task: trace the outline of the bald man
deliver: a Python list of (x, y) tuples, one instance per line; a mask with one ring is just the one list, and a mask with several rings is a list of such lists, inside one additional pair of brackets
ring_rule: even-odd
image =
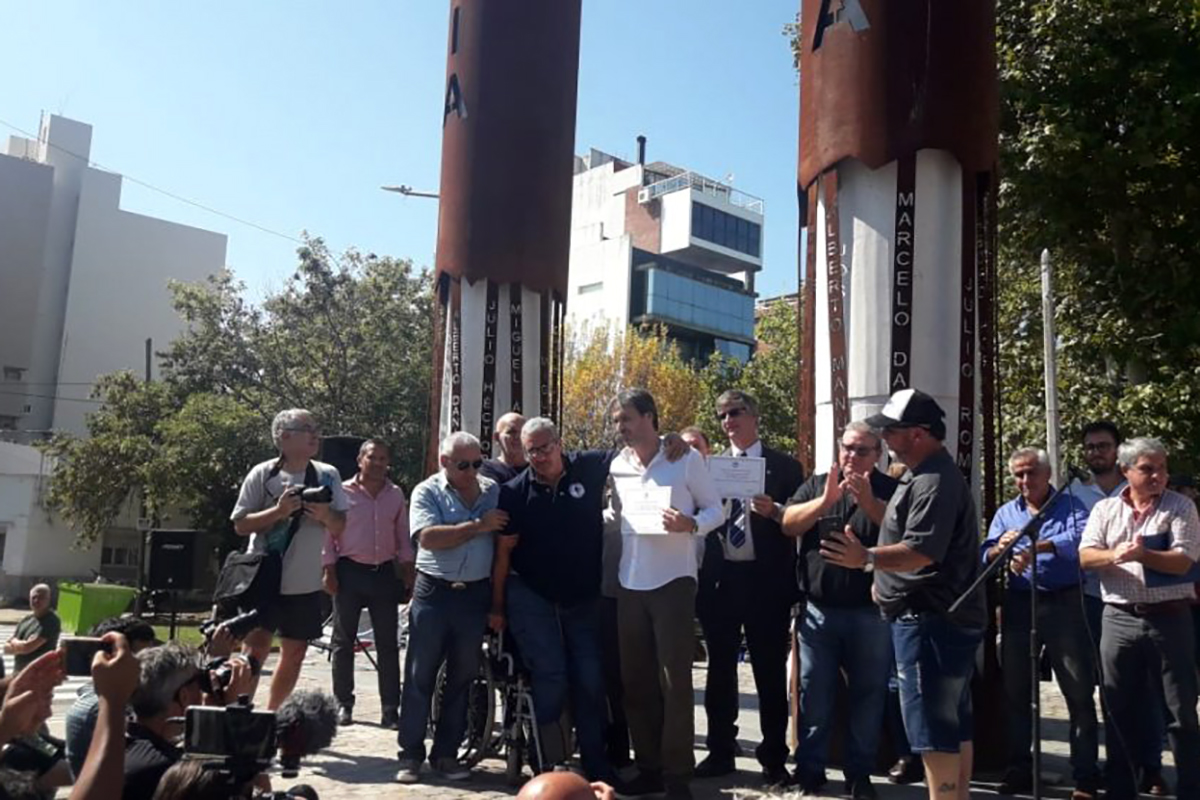
[(51, 589), (46, 583), (36, 584), (30, 591), (29, 602), (31, 613), (22, 619), (18, 624), (13, 635), (4, 645), (4, 652), (14, 656), (14, 674), (19, 672), (27, 665), (45, 653), (56, 649), (61, 629), (61, 622), (51, 607)]
[(498, 447), (499, 455), (485, 461), (479, 473), (502, 485), (515, 478), (524, 471), (528, 464), (521, 441), (521, 431), (526, 421), (525, 417), (517, 412), (508, 412), (500, 417), (496, 422), (493, 438)]
[(555, 771), (537, 775), (523, 786), (518, 795), (518, 800), (614, 800), (616, 796), (611, 786), (601, 782), (589, 783), (578, 774), (567, 771)]

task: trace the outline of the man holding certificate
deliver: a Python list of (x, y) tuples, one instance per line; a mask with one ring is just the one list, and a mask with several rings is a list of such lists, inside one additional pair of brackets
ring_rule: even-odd
[(691, 798), (689, 783), (694, 767), (694, 730), (691, 664), (694, 646), (691, 621), (695, 604), (697, 567), (695, 537), (705, 535), (725, 520), (721, 501), (701, 455), (693, 450), (674, 463), (666, 458), (658, 432), (657, 409), (653, 398), (644, 388), (622, 391), (613, 403), (612, 420), (625, 447), (610, 466), (623, 544), (619, 570), (618, 616), (621, 668), (627, 716), (639, 774), (621, 794), (631, 796), (665, 792), (668, 798)]
[(781, 503), (787, 501), (803, 482), (803, 467), (790, 456), (767, 447), (759, 440), (759, 414), (753, 396), (731, 389), (717, 399), (716, 413), (729, 440), (729, 449), (709, 460), (710, 471), (727, 510), (727, 523), (707, 538), (697, 609), (709, 652), (705, 697), (708, 756), (697, 766), (696, 777), (714, 777), (734, 772), (738, 708), (737, 663), (744, 630), (756, 687), (763, 740), (756, 752), (766, 785), (782, 785), (788, 783), (786, 730), (788, 717), (787, 682), (788, 629), (791, 609), (798, 597), (795, 542), (780, 531)]

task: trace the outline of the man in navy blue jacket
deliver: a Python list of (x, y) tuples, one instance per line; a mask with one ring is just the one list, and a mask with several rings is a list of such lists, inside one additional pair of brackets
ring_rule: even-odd
[[(1081, 588), (1082, 580), (1078, 550), (1089, 512), (1082, 502), (1065, 492), (1046, 506), (1052, 495), (1050, 463), (1044, 450), (1023, 447), (1012, 454), (1008, 466), (1020, 495), (997, 510), (981, 549), (984, 564), (991, 562), (1040, 510), (1046, 512), (1037, 542), (1038, 641), (1047, 649), (1056, 680), (1067, 702), (1070, 726), (1070, 758), (1075, 786), (1071, 800), (1091, 800), (1099, 789), (1098, 728), (1093, 698), (1096, 670), (1093, 651), (1087, 632)], [(1002, 658), (1005, 689), (1009, 701), (1010, 757), (1008, 770), (997, 790), (1002, 794), (1026, 793), (1032, 785), (1031, 724), (1030, 696), (1032, 688), (1030, 648), (1032, 556), (1027, 542), (1015, 546), (1008, 568), (1002, 610)]]

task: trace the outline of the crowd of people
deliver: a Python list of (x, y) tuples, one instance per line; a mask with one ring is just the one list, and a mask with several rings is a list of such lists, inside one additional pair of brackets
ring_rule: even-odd
[[(352, 656), (358, 615), (367, 607), (378, 638), (381, 723), (398, 731), (398, 782), (420, 782), (426, 761), (432, 774), (450, 781), (471, 777), (457, 756), (466, 731), (468, 687), (478, 674), (484, 630), (507, 632), (528, 671), (543, 740), (575, 741), (586, 778), (626, 796), (690, 797), (690, 781), (730, 774), (739, 753), (737, 664), (747, 655), (752, 668), (762, 735), (755, 752), (765, 784), (815, 793), (825, 784), (839, 683), (848, 683), (847, 739), (841, 760), (849, 796), (871, 800), (883, 729), (900, 758), (888, 774), (894, 782), (926, 781), (932, 798), (966, 797), (973, 763), (971, 681), (989, 621), (985, 592), (975, 579), (992, 560), (1005, 558), (999, 626), (1011, 748), (1000, 793), (1026, 792), (1032, 784), (1030, 697), (1030, 597), (1038, 592), (1040, 643), (1069, 706), (1074, 799), (1168, 792), (1160, 771), (1164, 732), (1177, 756), (1179, 797), (1195, 797), (1199, 765), (1191, 571), (1200, 552), (1200, 529), (1193, 502), (1167, 488), (1166, 452), (1154, 439), (1123, 440), (1116, 426), (1102, 420), (1085, 427), (1081, 442), (1090, 474), (1055, 492), (1048, 455), (1036, 447), (1019, 448), (1008, 461), (1017, 496), (998, 510), (983, 536), (968, 482), (944, 446), (945, 414), (933, 398), (915, 389), (896, 393), (877, 415), (850, 423), (837, 440), (837, 458), (827, 471), (806, 478), (799, 462), (762, 444), (755, 399), (740, 390), (722, 393), (713, 410), (728, 441), (719, 453), (698, 427), (663, 436), (651, 394), (634, 388), (613, 398), (610, 420), (620, 442), (615, 449), (565, 452), (554, 421), (505, 413), (496, 423), (494, 459), (469, 432), (453, 432), (439, 444), (439, 470), (405, 496), (386, 476), (390, 455), (384, 442), (367, 440), (359, 454), (359, 473), (322, 507), (299, 503), (305, 524), (323, 531), (323, 588), (335, 596), (334, 685), (343, 725), (353, 722)], [(281, 457), (252, 469), (234, 515), (258, 549), (297, 512), (286, 487), (301, 484), (317, 450), (318, 432), (310, 414), (283, 411), (273, 427)], [(743, 497), (719, 491), (708, 460), (716, 455), (762, 461), (762, 489)], [(694, 619), (701, 626), (706, 654), (707, 755), (695, 764), (693, 699)], [(317, 604), (314, 561), (284, 550), (284, 569), (308, 570), (281, 590), (293, 626)], [(799, 644), (798, 745), (788, 753), (788, 650), (792, 625)], [(408, 642), (400, 681), (395, 630), (397, 601), (408, 592)], [(1100, 769), (1094, 689), (1100, 685), (1109, 759)], [(429, 748), (426, 737), (439, 672), (444, 672), (440, 714)], [(302, 654), (307, 632), (282, 625), (286, 652)], [(273, 681), (271, 704), (287, 695), (294, 673)], [(1156, 697), (1149, 722), (1135, 708), (1146, 695)], [(1040, 530), (1035, 547), (1022, 535), (1033, 519)]]
[[(1032, 787), (1031, 647), (1043, 653), (1068, 705), (1073, 800), (1169, 793), (1161, 768), (1164, 736), (1174, 751), (1180, 800), (1200, 797), (1200, 727), (1197, 722), (1196, 576), (1200, 525), (1189, 480), (1170, 481), (1165, 448), (1153, 438), (1129, 439), (1107, 420), (1086, 425), (1080, 442), (1089, 472), (1055, 488), (1046, 451), (1022, 446), (1007, 461), (1017, 496), (997, 509), (983, 536), (968, 481), (944, 446), (945, 414), (933, 398), (915, 389), (896, 393), (879, 413), (844, 427), (830, 468), (808, 478), (798, 461), (763, 444), (755, 398), (735, 389), (721, 394), (713, 410), (728, 441), (718, 450), (698, 427), (662, 435), (651, 393), (631, 388), (611, 401), (614, 449), (565, 452), (554, 421), (505, 413), (495, 425), (495, 459), (467, 432), (452, 433), (439, 443), (439, 470), (406, 494), (387, 478), (392, 453), (382, 439), (363, 442), (351, 480), (316, 459), (321, 434), (311, 414), (298, 408), (277, 414), (271, 432), (280, 455), (249, 470), (232, 517), (258, 572), (235, 610), (254, 614), (249, 632), (217, 626), (204, 653), (176, 642), (158, 643), (150, 626), (131, 618), (105, 621), (93, 633), (106, 642), (92, 664), (93, 683), (69, 712), (60, 756), (33, 770), (13, 762), (20, 747), (5, 747), (0, 776), (11, 796), (74, 783), (70, 797), (195, 798), (235, 796), (228, 774), (183, 757), (177, 741), (187, 708), (252, 699), (274, 635), (280, 641), (266, 709), (278, 711), (293, 693), (308, 644), (322, 632), (321, 592), (333, 597), (333, 688), (339, 725), (355, 723), (354, 655), (360, 613), (371, 615), (383, 726), (397, 731), (399, 783), (422, 782), (426, 770), (445, 781), (468, 781), (472, 771), (458, 759), (467, 727), (469, 688), (479, 673), (484, 631), (505, 635), (529, 674), (534, 713), (553, 768), (578, 749), (583, 782), (553, 776), (528, 784), (526, 796), (691, 796), (691, 782), (735, 772), (738, 743), (738, 663), (749, 658), (762, 737), (755, 750), (764, 785), (817, 794), (827, 781), (836, 698), (844, 683), (847, 734), (840, 761), (849, 797), (872, 800), (883, 730), (899, 758), (887, 775), (896, 783), (925, 780), (932, 800), (967, 798), (973, 762), (972, 678), (990, 622), (997, 622), (1010, 747), (1000, 794), (1020, 794)], [(0, 742), (55, 742), (43, 726), (64, 666), (47, 586), (31, 591), (31, 613), (4, 648), (16, 660), (17, 675), (1, 679)], [(703, 632), (707, 755), (695, 764), (692, 666), (697, 654), (696, 621)], [(797, 744), (789, 753), (789, 641), (798, 641)], [(991, 621), (980, 571), (997, 560), (1003, 577), (997, 619)], [(741, 464), (762, 469), (754, 490), (720, 476)], [(1107, 756), (1102, 770), (1094, 692), (1099, 686)], [(238, 776), (237, 797), (267, 786), (253, 772)], [(407, 640), (402, 667), (397, 632), (406, 598)], [(427, 748), (434, 694), (440, 711)], [(1036, 592), (1038, 640), (1031, 639)]]

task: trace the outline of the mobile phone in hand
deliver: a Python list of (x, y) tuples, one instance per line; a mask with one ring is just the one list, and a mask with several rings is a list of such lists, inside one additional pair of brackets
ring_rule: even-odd
[(98, 637), (70, 636), (60, 637), (59, 646), (64, 653), (63, 660), (67, 676), (90, 676), (95, 653), (102, 651), (112, 653), (111, 644)]
[(824, 516), (817, 519), (817, 529), (820, 540), (830, 539), (834, 533), (841, 533), (844, 528), (843, 519), (839, 516)]

